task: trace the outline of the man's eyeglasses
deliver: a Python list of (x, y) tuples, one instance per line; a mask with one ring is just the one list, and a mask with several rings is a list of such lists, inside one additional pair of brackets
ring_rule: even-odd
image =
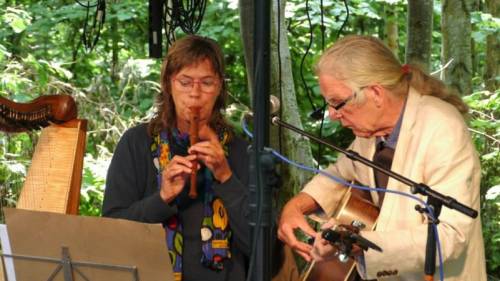
[(333, 104), (327, 101), (327, 105), (330, 107), (334, 108), (337, 112), (338, 111), (342, 108), (349, 102), (356, 97), (357, 93), (355, 92), (353, 92), (353, 94), (347, 98), (340, 102), (336, 103)]
[(210, 93), (215, 91), (217, 87), (218, 80), (214, 78), (192, 79), (194, 78), (185, 77), (181, 77), (179, 78), (173, 78), (175, 85), (179, 91), (184, 92), (190, 92), (193, 90), (195, 83), (198, 83), (201, 91), (206, 93)]

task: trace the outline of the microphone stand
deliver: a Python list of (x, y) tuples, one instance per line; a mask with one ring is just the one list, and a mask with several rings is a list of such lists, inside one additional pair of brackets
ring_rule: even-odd
[[(341, 153), (351, 160), (360, 162), (409, 186), (412, 193), (427, 196), (427, 203), (432, 210), (434, 217), (432, 218), (427, 214), (429, 220), (427, 234), (425, 265), (425, 281), (432, 281), (435, 271), (436, 247), (436, 242), (434, 232), (434, 228), (439, 222), (438, 218), (443, 205), (451, 209), (453, 209), (472, 218), (477, 218), (478, 212), (469, 207), (462, 204), (452, 197), (444, 195), (432, 189), (428, 186), (422, 183), (417, 183), (407, 178), (388, 169), (383, 168), (372, 161), (363, 157), (353, 150), (345, 150), (283, 121), (276, 116), (271, 119), (272, 125), (281, 126), (298, 133)], [(428, 213), (428, 210), (418, 205), (414, 208), (421, 213)]]

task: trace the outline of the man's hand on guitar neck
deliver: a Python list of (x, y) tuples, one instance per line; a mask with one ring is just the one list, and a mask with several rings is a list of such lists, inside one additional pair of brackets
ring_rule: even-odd
[(279, 222), (278, 233), (278, 238), (287, 244), (307, 261), (311, 261), (312, 258), (310, 254), (312, 249), (312, 246), (306, 243), (299, 241), (296, 237), (294, 231), (299, 230), (303, 231), (306, 236), (315, 237), (316, 231), (310, 226), (304, 216), (320, 208), (315, 201), (308, 195), (304, 193), (300, 193), (292, 198), (283, 208)]

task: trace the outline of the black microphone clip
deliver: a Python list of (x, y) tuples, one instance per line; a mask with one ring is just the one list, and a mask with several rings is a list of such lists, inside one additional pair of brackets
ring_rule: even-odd
[(347, 226), (343, 225), (339, 225), (332, 229), (327, 229), (322, 232), (322, 238), (330, 242), (330, 243), (338, 248), (340, 252), (348, 256), (349, 256), (352, 250), (352, 246), (356, 245), (365, 251), (371, 248), (372, 249), (381, 252), (383, 251), (379, 246), (365, 238), (360, 235), (356, 231), (351, 229), (352, 227)]
[(314, 109), (314, 111), (309, 114), (309, 117), (315, 120), (319, 120), (323, 119), (324, 115), (324, 112), (326, 108), (326, 104), (324, 104), (324, 105), (318, 108)]

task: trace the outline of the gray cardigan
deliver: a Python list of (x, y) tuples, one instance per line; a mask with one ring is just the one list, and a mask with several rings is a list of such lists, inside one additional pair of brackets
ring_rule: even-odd
[[(203, 215), (203, 200), (200, 196), (194, 200), (187, 198), (188, 185), (173, 203), (167, 204), (160, 198), (157, 182), (157, 171), (153, 163), (150, 147), (152, 140), (147, 133), (147, 124), (142, 124), (126, 131), (116, 148), (108, 171), (102, 212), (103, 216), (127, 219), (148, 223), (163, 223), (172, 215), (177, 214), (183, 223), (183, 281), (216, 280), (238, 281), (245, 279), (247, 260), (250, 254), (248, 215), (248, 165), (247, 144), (243, 139), (236, 137), (228, 144), (229, 153), (228, 161), (233, 173), (232, 177), (224, 183), (215, 183), (213, 188), (216, 196), (222, 199), (229, 215), (229, 224), (233, 233), (231, 243), (232, 258), (225, 262), (224, 271), (216, 272), (205, 267), (200, 263), (201, 257), (201, 245), (200, 228)], [(179, 149), (171, 144), (171, 148), (174, 153)]]

